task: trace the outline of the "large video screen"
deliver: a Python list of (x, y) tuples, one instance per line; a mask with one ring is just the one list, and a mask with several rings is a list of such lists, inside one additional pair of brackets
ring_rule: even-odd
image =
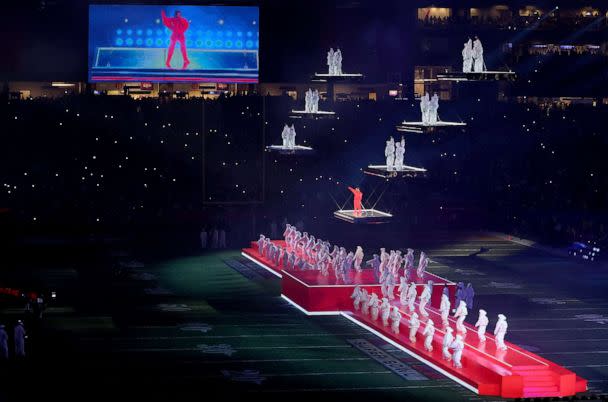
[(257, 83), (259, 72), (259, 7), (227, 6), (155, 5), (99, 5), (89, 5), (89, 82), (119, 81)]

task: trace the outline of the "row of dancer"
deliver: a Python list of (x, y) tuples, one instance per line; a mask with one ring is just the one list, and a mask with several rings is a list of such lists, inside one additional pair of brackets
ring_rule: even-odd
[(388, 171), (402, 171), (404, 164), (405, 144), (405, 140), (402, 135), (401, 140), (402, 141), (396, 142), (392, 136), (386, 142), (385, 150), (386, 166)]
[(390, 300), (394, 300), (394, 289), (400, 277), (406, 281), (415, 276), (419, 278), (423, 277), (429, 262), (429, 259), (424, 252), (420, 252), (420, 258), (414, 274), (414, 262), (415, 258), (413, 249), (408, 248), (405, 256), (402, 256), (400, 250), (392, 250), (388, 254), (385, 248), (381, 248), (380, 254), (374, 254), (372, 259), (365, 263), (372, 268), (375, 276), (381, 285), (381, 289), (382, 295)]
[[(323, 275), (328, 275), (330, 269), (333, 269), (337, 279), (346, 282), (350, 271), (362, 272), (363, 267), (364, 253), (362, 247), (358, 246), (355, 251), (347, 251), (344, 247), (332, 246), (329, 242), (318, 239), (306, 232), (302, 233), (288, 223), (283, 234), (285, 242), (284, 248), (274, 243), (262, 234), (258, 242), (258, 250), (261, 255), (271, 260), (277, 267), (285, 269), (311, 269), (320, 271)], [(416, 277), (423, 277), (430, 259), (422, 251), (417, 266), (415, 266), (414, 249), (407, 249), (406, 255), (402, 256), (400, 250), (392, 250), (388, 252), (382, 247), (379, 254), (374, 254), (372, 259), (365, 263), (365, 267), (371, 267), (376, 278), (381, 285), (383, 295), (394, 300), (394, 291), (399, 277), (403, 276), (407, 279)]]
[[(370, 295), (366, 289), (357, 286), (354, 291), (351, 297), (353, 301), (355, 311), (361, 311), (363, 315), (368, 316), (374, 321), (377, 321), (380, 315), (383, 326), (387, 327), (390, 325), (392, 332), (397, 336), (400, 332), (400, 327), (403, 316), (397, 306), (391, 306), (390, 302), (388, 298), (382, 298), (382, 302), (373, 291)], [(464, 339), (460, 334), (455, 338), (451, 335), (453, 330), (449, 328), (444, 337), (443, 344), (443, 354), (454, 362), (455, 367), (462, 368), (461, 360), (462, 352), (464, 349)], [(422, 332), (424, 339), (424, 347), (426, 351), (433, 352), (433, 341), (435, 333), (435, 326), (432, 319), (427, 319), (426, 324)], [(413, 312), (407, 322), (409, 329), (409, 338), (410, 342), (415, 343), (417, 334), (421, 325), (421, 322), (417, 313)], [(453, 355), (449, 353), (450, 349), (454, 350)]]
[[(384, 327), (389, 326), (389, 319), (392, 332), (398, 335), (402, 317), (400, 310), (397, 306), (392, 306), (388, 298), (384, 297), (381, 302), (375, 293), (368, 294), (367, 290), (357, 286), (351, 296), (355, 311), (361, 310), (363, 315), (370, 316), (373, 321), (378, 320), (379, 313)], [(463, 301), (454, 317), (458, 319), (456, 326), (457, 332), (454, 336), (454, 329), (449, 326), (446, 318), (444, 322), (444, 336), (442, 340), (442, 357), (447, 360), (451, 360), (456, 369), (462, 367), (461, 357), (465, 346), (466, 329), (463, 324), (467, 314), (466, 306)], [(420, 311), (427, 321), (422, 333), (424, 340), (424, 348), (430, 353), (433, 349), (433, 342), (435, 331), (435, 325), (433, 320), (429, 318), (425, 308), (421, 307)], [(496, 348), (503, 351), (507, 349), (504, 340), (508, 326), (505, 315), (499, 314), (494, 331)], [(407, 301), (410, 312), (410, 318), (407, 322), (409, 327), (409, 339), (412, 343), (416, 343), (416, 336), (422, 323), (418, 315)], [(485, 334), (489, 321), (485, 310), (480, 310), (480, 315), (476, 325), (480, 343), (485, 343), (486, 339)], [(420, 297), (420, 306), (426, 305), (430, 299), (431, 290), (433, 283), (428, 282)], [(447, 296), (443, 294), (442, 305)], [(408, 294), (413, 294), (408, 288)]]
[[(457, 306), (453, 316), (456, 320), (456, 330), (463, 335), (463, 338), (466, 337), (467, 330), (464, 322), (468, 314), (469, 309), (468, 304), (472, 307), (472, 298), (468, 301), (457, 298), (456, 302)], [(506, 316), (502, 314), (498, 314), (498, 319), (494, 331), (496, 346), (498, 350), (506, 350), (507, 348), (504, 342), (504, 338), (508, 327)], [(489, 320), (487, 316), (487, 312), (483, 309), (479, 309), (478, 314), (478, 318), (475, 324), (477, 331), (478, 339), (480, 343), (486, 342), (486, 329), (489, 324)], [(443, 325), (445, 328), (449, 327), (450, 301), (447, 292), (445, 288), (442, 296), (439, 310)]]

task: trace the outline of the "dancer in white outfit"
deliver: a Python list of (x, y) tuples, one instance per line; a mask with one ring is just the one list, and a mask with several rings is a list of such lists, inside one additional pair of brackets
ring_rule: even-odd
[(429, 302), (431, 298), (432, 294), (433, 283), (432, 281), (428, 281), (428, 282), (425, 286), (423, 291), (420, 297), (419, 311), (424, 317), (428, 317), (429, 314), (426, 310), (426, 306)]
[(409, 333), (409, 340), (412, 342), (416, 342), (416, 334), (420, 326), (420, 322), (416, 313), (413, 313), (409, 321), (410, 330)]
[(503, 314), (498, 314), (498, 320), (496, 324), (494, 332), (496, 345), (497, 349), (502, 350), (507, 350), (507, 346), (504, 342), (504, 338), (507, 332), (508, 326), (506, 318)]
[(473, 44), (471, 38), (469, 38), (467, 42), (464, 45), (464, 47), (462, 51), (463, 62), (463, 66), (462, 68), (463, 72), (471, 72), (473, 64)]
[(488, 323), (489, 325), (489, 320), (488, 320), (486, 311), (480, 308), (479, 312), (479, 316), (477, 321), (475, 325), (476, 328), (478, 328), (477, 332), (478, 336), (480, 342), (485, 342), (486, 338), (485, 334)]
[(442, 294), (441, 302), (440, 307), (440, 311), (442, 322), (443, 327), (447, 327), (449, 325), (448, 318), (450, 310), (451, 304), (449, 298), (446, 294)]
[(464, 347), (464, 343), (462, 335), (458, 334), (456, 338), (452, 344), (450, 345), (450, 349), (454, 350), (453, 356), (452, 354), (452, 359), (454, 367), (458, 368), (462, 368), (461, 358)]
[(468, 314), (468, 310), (467, 309), (466, 304), (464, 301), (460, 301), (460, 304), (457, 309), (454, 315), (454, 318), (457, 318), (456, 328), (458, 332), (460, 332), (465, 333), (466, 331), (463, 324), (465, 319)]
[(431, 318), (427, 322), (427, 323), (423, 332), (424, 337), (425, 335), (425, 340), (424, 344), (425, 350), (431, 352), (433, 349), (432, 343), (435, 331), (435, 328), (434, 323)]
[(400, 323), (402, 316), (400, 312), (399, 311), (398, 307), (394, 306), (390, 315), (391, 323), (392, 321), (391, 328), (394, 334), (399, 334), (399, 329)]
[(449, 326), (446, 330), (442, 343), (442, 355), (444, 359), (449, 361), (452, 358), (450, 352), (449, 353), (449, 348), (454, 340), (453, 331), (454, 330), (450, 327)]

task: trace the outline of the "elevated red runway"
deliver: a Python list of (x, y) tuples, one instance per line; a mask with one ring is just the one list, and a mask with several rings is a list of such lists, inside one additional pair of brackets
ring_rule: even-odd
[[(476, 328), (466, 322), (465, 347), (462, 358), (462, 368), (458, 369), (442, 358), (442, 340), (445, 333), (438, 309), (444, 284), (449, 287), (452, 303), (456, 284), (427, 272), (423, 278), (415, 279), (421, 293), (424, 283), (433, 279), (434, 285), (431, 307), (426, 309), (436, 326), (432, 352), (427, 352), (423, 347), (424, 339), (422, 333), (427, 319), (422, 317), (415, 344), (409, 341), (409, 311), (400, 307), (398, 295), (392, 304), (399, 307), (402, 317), (399, 334), (394, 334), (389, 327), (384, 327), (380, 319), (375, 321), (358, 311), (354, 311), (350, 297), (356, 285), (380, 295), (380, 286), (370, 269), (359, 273), (352, 271), (344, 280), (336, 277), (332, 270), (327, 276), (313, 270), (286, 270), (276, 266), (269, 260), (259, 255), (256, 242), (252, 242), (252, 246), (242, 250), (242, 255), (282, 278), (282, 297), (308, 315), (341, 315), (358, 325), (366, 329), (477, 394), (510, 398), (533, 397), (563, 397), (586, 391), (587, 381), (577, 376), (573, 372), (508, 342), (506, 351), (497, 350), (494, 336), (487, 333), (486, 343), (479, 343)], [(456, 320), (450, 317), (449, 324), (456, 334)], [(273, 241), (278, 245), (285, 246), (283, 241)]]

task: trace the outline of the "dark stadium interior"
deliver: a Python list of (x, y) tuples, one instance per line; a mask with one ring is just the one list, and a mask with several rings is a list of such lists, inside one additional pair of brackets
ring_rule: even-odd
[[(281, 282), (240, 253), (262, 234), (279, 240), (287, 223), (348, 250), (363, 246), (366, 261), (380, 248), (425, 250), (430, 257), (428, 272), (475, 286), (477, 306), (509, 316), (507, 341), (573, 371), (587, 380), (587, 391), (551, 400), (608, 399), (608, 369), (605, 343), (608, 333), (608, 271), (604, 251), (608, 241), (608, 4), (600, 1), (381, 0), (265, 0), (182, 3), (190, 5), (259, 6), (259, 82), (88, 82), (89, 4), (133, 4), (165, 6), (167, 1), (22, 0), (2, 6), (5, 47), (0, 63), (0, 320), (13, 344), (13, 327), (22, 319), (27, 336), (25, 357), (0, 358), (0, 401), (45, 399), (92, 400), (130, 396), (142, 400), (234, 400), (248, 398), (275, 400), (306, 396), (321, 400), (504, 400), (499, 396), (476, 395), (395, 347), (341, 317), (308, 317), (281, 298)], [(514, 80), (444, 81), (437, 75), (461, 72), (463, 42), (476, 35), (482, 39), (488, 70), (517, 73)], [(406, 140), (405, 164), (428, 169), (425, 175), (388, 180), (363, 173), (368, 165), (385, 164), (385, 140)], [(421, 134), (397, 132), (400, 122), (420, 120), (420, 96), (438, 93), (441, 121), (467, 123), (464, 127), (433, 128)], [(349, 224), (333, 217), (334, 211), (349, 209), (354, 201), (347, 186), (361, 187), (364, 207), (390, 212), (392, 220), (384, 225)], [(362, 73), (362, 79), (324, 82), (313, 76), (326, 70), (326, 52), (330, 47), (342, 49), (345, 73)], [(423, 378), (402, 376), (352, 345), (361, 338), (399, 360)], [(295, 124), (297, 143), (315, 148), (309, 155), (271, 153), (266, 147), (280, 143), (284, 124)], [(336, 112), (331, 118), (294, 116), (293, 110), (302, 109), (307, 88), (320, 90), (319, 109)], [(209, 235), (209, 246), (201, 246), (201, 232)]]

